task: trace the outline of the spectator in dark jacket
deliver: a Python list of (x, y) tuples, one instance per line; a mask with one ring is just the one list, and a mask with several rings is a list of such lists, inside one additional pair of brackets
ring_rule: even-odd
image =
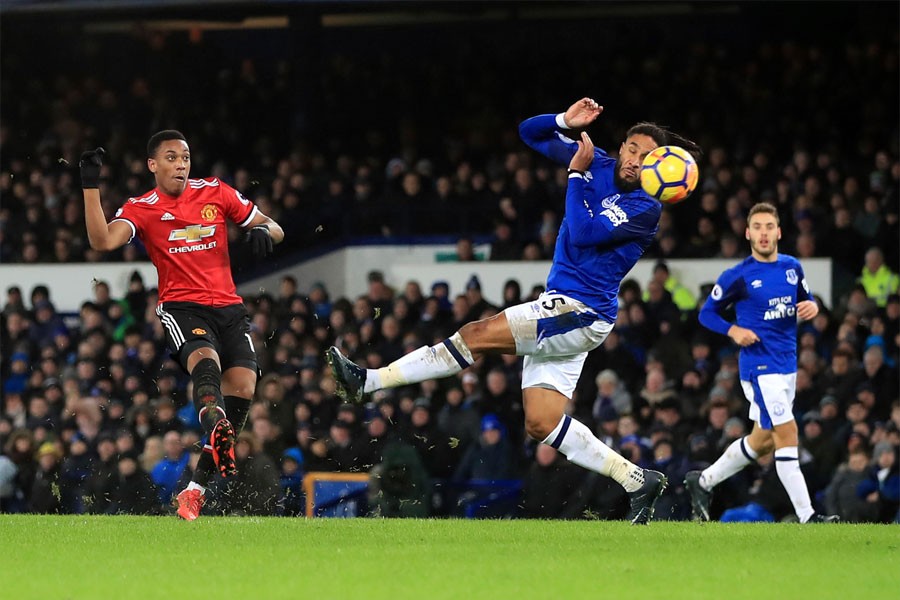
[(447, 390), (444, 405), (438, 413), (437, 426), (451, 441), (456, 440), (453, 444), (456, 464), (460, 460), (462, 455), (478, 438), (480, 434), (480, 418), (476, 408), (464, 402), (464, 393), (461, 387), (453, 386)]
[(818, 410), (810, 410), (803, 417), (803, 426), (800, 446), (812, 456), (812, 463), (807, 479), (807, 485), (811, 496), (824, 489), (832, 478), (839, 461), (838, 449), (833, 442), (831, 437), (823, 434), (822, 419)]
[(305, 494), (303, 488), (303, 454), (299, 448), (294, 447), (286, 450), (281, 458), (281, 470), (279, 478), (281, 489), (281, 495), (278, 503), (279, 513), (283, 516), (303, 516), (305, 512)]
[(38, 468), (35, 474), (28, 505), (28, 512), (46, 514), (53, 514), (63, 512), (63, 506), (59, 495), (60, 473), (60, 461), (61, 453), (54, 442), (47, 441), (42, 444), (37, 453)]
[(470, 447), (464, 456), (453, 478), (460, 481), (472, 480), (493, 481), (509, 479), (514, 476), (510, 447), (506, 438), (505, 428), (496, 415), (489, 413), (482, 418), (481, 425), (481, 435), (477, 443)]
[(848, 461), (840, 466), (826, 492), (826, 509), (828, 513), (839, 515), (843, 521), (854, 523), (859, 522), (872, 522), (877, 519), (878, 509), (876, 503), (868, 503), (865, 498), (861, 498), (858, 493), (859, 486), (867, 480), (869, 475), (868, 470), (869, 457), (867, 449), (859, 448), (850, 453)]
[(85, 501), (86, 487), (87, 481), (92, 471), (93, 456), (86, 440), (81, 434), (77, 433), (71, 437), (69, 448), (69, 456), (63, 460), (60, 475), (60, 491), (64, 512), (75, 514), (83, 514), (86, 510)]
[(552, 447), (544, 444), (539, 444), (535, 451), (535, 461), (530, 467), (524, 483), (523, 500), (523, 516), (530, 518), (577, 518), (581, 516), (580, 510), (584, 503), (581, 483), (585, 472), (570, 463)]
[(115, 493), (118, 480), (118, 461), (114, 438), (108, 434), (101, 434), (97, 440), (97, 452), (98, 458), (93, 463), (91, 472), (85, 484), (85, 493), (88, 511), (93, 514), (101, 514), (105, 513)]
[(883, 523), (896, 522), (900, 508), (900, 465), (898, 465), (897, 449), (887, 441), (881, 441), (873, 451), (872, 465), (868, 471), (866, 479), (860, 483), (857, 489), (857, 495), (877, 510), (876, 521)]
[(9, 458), (16, 470), (11, 483), (13, 488), (10, 496), (6, 502), (6, 510), (13, 513), (28, 511), (28, 504), (31, 494), (38, 467), (34, 459), (35, 449), (35, 441), (32, 432), (26, 429), (16, 429), (10, 434), (3, 451)]
[(419, 454), (427, 470), (432, 477), (444, 478), (451, 476), (454, 466), (448, 437), (431, 422), (430, 402), (424, 398), (420, 398), (415, 401), (413, 410), (411, 414), (410, 442)]
[(215, 483), (218, 500), (210, 509), (216, 512), (234, 515), (256, 515), (260, 516), (276, 514), (277, 502), (281, 495), (280, 470), (268, 455), (262, 451), (261, 445), (252, 432), (244, 430), (238, 437), (235, 447), (236, 464), (238, 471), (237, 475), (226, 479), (217, 479)]
[(158, 493), (148, 474), (141, 468), (136, 451), (129, 451), (119, 456), (118, 463), (118, 484), (112, 501), (108, 507), (106, 513), (113, 514), (152, 515), (160, 512)]

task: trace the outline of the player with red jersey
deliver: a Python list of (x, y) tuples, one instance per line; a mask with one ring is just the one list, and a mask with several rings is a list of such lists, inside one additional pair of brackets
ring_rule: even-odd
[(258, 369), (255, 351), (249, 332), (249, 317), (232, 279), (228, 249), (227, 220), (247, 229), (247, 239), (257, 257), (264, 257), (284, 236), (282, 228), (237, 191), (216, 178), (190, 179), (190, 149), (184, 136), (176, 130), (164, 130), (152, 136), (148, 144), (148, 168), (154, 175), (157, 187), (140, 197), (130, 198), (108, 224), (102, 209), (98, 190), (103, 148), (83, 153), (80, 163), (88, 237), (92, 248), (103, 251), (115, 250), (136, 237), (140, 238), (159, 274), (159, 302), (156, 311), (163, 325), (171, 353), (192, 377), (194, 397), (204, 431), (209, 436), (191, 482), (177, 497), (178, 515), (187, 520), (196, 519), (204, 503), (205, 487), (216, 468), (224, 476), (235, 474), (234, 445), (236, 435), (243, 427), (255, 389)]

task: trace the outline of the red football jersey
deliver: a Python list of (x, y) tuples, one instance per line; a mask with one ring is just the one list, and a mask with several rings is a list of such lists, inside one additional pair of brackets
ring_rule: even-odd
[(160, 302), (183, 301), (218, 307), (239, 303), (243, 300), (237, 295), (230, 268), (226, 219), (245, 228), (258, 212), (256, 206), (231, 187), (215, 178), (202, 179), (190, 179), (183, 193), (177, 198), (155, 189), (140, 197), (129, 199), (117, 212), (113, 221), (123, 221), (131, 226), (133, 235), (141, 239), (158, 273)]

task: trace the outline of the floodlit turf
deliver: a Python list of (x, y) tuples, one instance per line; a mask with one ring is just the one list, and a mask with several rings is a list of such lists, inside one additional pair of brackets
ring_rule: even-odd
[(900, 598), (900, 527), (883, 525), (705, 524), (656, 522), (645, 528), (610, 522), (227, 518), (203, 518), (190, 524), (170, 517), (0, 516), (0, 598), (169, 598), (178, 600), (306, 598), (327, 599), (423, 598), (562, 599), (581, 598), (623, 599), (674, 598)]

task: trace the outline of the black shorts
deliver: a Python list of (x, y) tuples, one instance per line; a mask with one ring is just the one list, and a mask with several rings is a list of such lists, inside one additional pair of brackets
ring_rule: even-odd
[(219, 356), (222, 372), (232, 367), (246, 367), (258, 373), (258, 365), (254, 346), (250, 334), (250, 316), (242, 303), (216, 308), (189, 302), (166, 302), (157, 306), (156, 313), (165, 329), (167, 343), (173, 358), (187, 371), (187, 357), (198, 348), (209, 347), (215, 350)]

